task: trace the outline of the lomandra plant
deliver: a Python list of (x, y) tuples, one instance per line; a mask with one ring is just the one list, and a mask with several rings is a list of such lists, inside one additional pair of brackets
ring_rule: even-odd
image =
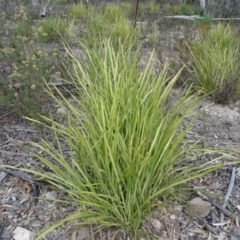
[[(40, 144), (34, 144), (39, 150), (38, 159), (52, 171), (50, 172), (34, 172), (56, 188), (68, 193), (67, 203), (76, 205), (80, 208), (76, 213), (58, 222), (39, 235), (37, 239), (41, 239), (49, 231), (68, 221), (75, 220), (75, 224), (83, 225), (88, 224), (96, 224), (101, 228), (108, 228), (112, 227), (123, 230), (133, 238), (140, 234), (140, 226), (154, 207), (163, 204), (160, 200), (170, 201), (172, 196), (178, 194), (184, 184), (193, 179), (203, 175), (220, 166), (210, 161), (203, 165), (199, 166), (197, 161), (192, 160), (192, 164), (184, 162), (195, 155), (204, 154), (212, 151), (198, 148), (196, 144), (192, 145), (183, 138), (191, 125), (191, 115), (196, 103), (196, 96), (190, 95), (190, 89), (186, 90), (185, 94), (174, 103), (168, 104), (172, 88), (177, 79), (178, 75), (170, 79), (167, 78), (167, 66), (164, 67), (159, 76), (154, 75), (149, 66), (141, 73), (137, 66), (138, 58), (131, 48), (127, 50), (123, 47), (116, 52), (110, 41), (104, 41), (101, 48), (90, 49), (84, 46), (86, 60), (77, 59), (68, 47), (67, 51), (73, 63), (72, 83), (75, 87), (74, 94), (70, 93), (72, 98), (66, 98), (56, 89), (59, 95), (55, 96), (49, 88), (49, 93), (58, 102), (59, 106), (67, 109), (67, 124), (63, 125), (48, 118), (43, 118), (51, 124), (50, 130), (55, 134), (56, 144), (44, 141)], [(60, 142), (64, 142), (64, 149), (68, 145), (70, 153), (67, 157)], [(182, 125), (187, 117), (189, 124), (184, 129)]]
[(83, 38), (84, 41), (90, 45), (90, 47), (97, 44), (100, 48), (103, 39), (107, 38), (111, 38), (111, 40), (116, 51), (122, 45), (129, 47), (132, 43), (137, 41), (139, 38), (140, 32), (139, 28), (133, 29), (131, 22), (127, 18), (123, 8), (120, 6), (110, 5), (112, 6), (107, 6), (101, 9), (103, 11), (98, 11), (94, 17), (90, 18), (87, 24), (87, 29), (86, 33)]
[(72, 18), (84, 21), (87, 21), (89, 17), (94, 17), (94, 13), (95, 9), (94, 6), (90, 5), (73, 4), (75, 5), (71, 5), (68, 9), (68, 13), (69, 12)]
[(192, 42), (188, 42), (187, 45), (188, 52), (187, 57), (190, 61), (190, 63), (187, 67), (194, 83), (195, 87), (207, 94), (216, 102), (224, 104), (239, 99), (240, 89), (240, 38), (235, 29), (228, 25), (218, 24)]

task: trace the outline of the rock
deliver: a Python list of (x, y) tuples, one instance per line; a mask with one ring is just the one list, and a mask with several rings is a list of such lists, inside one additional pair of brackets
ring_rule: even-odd
[(235, 234), (236, 235), (240, 236), (240, 227), (236, 226), (234, 226), (232, 230)]
[(55, 200), (57, 197), (57, 193), (53, 191), (49, 192), (47, 192), (47, 193), (43, 195), (47, 200)]
[(165, 227), (163, 225), (159, 220), (155, 219), (151, 219), (151, 223), (155, 230), (159, 231)]
[(36, 234), (28, 230), (21, 227), (16, 227), (16, 228), (13, 232), (13, 238), (16, 240), (34, 240), (36, 238)]
[(11, 233), (9, 229), (5, 228), (0, 236), (0, 239), (3, 239), (1, 238), (6, 239), (4, 238), (9, 239), (10, 239), (12, 234)]
[(224, 232), (220, 232), (220, 233), (217, 239), (220, 240), (228, 240), (227, 234)]
[(209, 202), (205, 201), (204, 201), (200, 198), (195, 198), (191, 200), (188, 205), (186, 209), (185, 207), (185, 210), (190, 216), (203, 218), (207, 216), (210, 212), (211, 204)]

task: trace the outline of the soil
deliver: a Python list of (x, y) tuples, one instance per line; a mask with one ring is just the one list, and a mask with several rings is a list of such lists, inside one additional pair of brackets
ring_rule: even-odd
[[(177, 200), (173, 202), (171, 207), (154, 210), (149, 218), (142, 223), (141, 230), (153, 234), (149, 237), (144, 237), (140, 239), (183, 240), (209, 240), (213, 239), (224, 240), (228, 239), (235, 240), (240, 239), (240, 229), (238, 221), (235, 217), (240, 215), (240, 163), (234, 165), (226, 165), (217, 171), (192, 182), (189, 187), (202, 190), (205, 197), (196, 193), (187, 196), (188, 203), (184, 205)], [(65, 205), (53, 201), (62, 197), (64, 192), (53, 190), (45, 183), (36, 186), (22, 177), (0, 168), (0, 231), (0, 239), (13, 240), (15, 227), (21, 227), (35, 234), (57, 221), (79, 210), (73, 205)], [(228, 105), (215, 104), (209, 100), (202, 100), (198, 106), (199, 114), (195, 121), (192, 130), (185, 136), (191, 140), (201, 139), (204, 147), (221, 147), (227, 150), (234, 149), (240, 150), (240, 100)], [(30, 141), (39, 142), (42, 137), (52, 140), (47, 131), (40, 131), (31, 123), (19, 117), (15, 117), (13, 113), (4, 111), (0, 105), (0, 163), (14, 166), (20, 168), (36, 169), (36, 167), (44, 167), (33, 157), (33, 149)], [(61, 240), (120, 239), (132, 239), (121, 232), (111, 229), (94, 234), (94, 226), (77, 227), (68, 222), (50, 233), (43, 239), (50, 240)], [(154, 53), (151, 65), (158, 72), (161, 61), (174, 58), (174, 54), (164, 50), (160, 60), (158, 55)], [(227, 206), (227, 213), (215, 204), (223, 205), (224, 199), (231, 181), (233, 169), (235, 169), (235, 175), (233, 186)], [(146, 64), (151, 51), (144, 48), (143, 58), (140, 62), (140, 68)], [(200, 212), (190, 206), (192, 202), (197, 202), (196, 206), (202, 207)], [(174, 94), (181, 93), (181, 88), (173, 89)], [(159, 40), (161, 45), (166, 47), (166, 42)], [(40, 195), (40, 199), (36, 201), (34, 194)], [(224, 219), (220, 221), (220, 215), (224, 212)], [(203, 161), (211, 161), (211, 156)], [(147, 37), (144, 44), (148, 45)], [(56, 114), (61, 113), (57, 109)]]

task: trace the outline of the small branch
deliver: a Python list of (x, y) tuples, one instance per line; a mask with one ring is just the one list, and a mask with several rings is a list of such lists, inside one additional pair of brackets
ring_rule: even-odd
[(133, 26), (135, 30), (136, 26), (137, 19), (139, 7), (139, 0), (136, 0), (135, 10), (134, 17), (134, 26)]
[(162, 18), (165, 19), (180, 19), (193, 20), (198, 19), (202, 19), (204, 18), (198, 15), (186, 16), (188, 15), (176, 15), (174, 16), (166, 16)]
[(17, 111), (13, 111), (8, 113), (7, 113), (1, 116), (0, 115), (0, 119), (2, 119), (14, 113), (15, 112)]
[(240, 18), (214, 18), (211, 20), (216, 21), (230, 21), (234, 20), (239, 21), (240, 19)]
[[(189, 20), (204, 19), (204, 17), (197, 15), (193, 15), (189, 16), (185, 15), (177, 15), (173, 16), (166, 16), (159, 19), (153, 22), (156, 23), (162, 20), (163, 19), (167, 19), (165, 20), (172, 19), (182, 19)], [(234, 20), (239, 21), (240, 19), (240, 18), (214, 18), (210, 20), (215, 21), (236, 21)]]
[[(8, 174), (5, 172), (1, 172), (0, 177), (0, 183), (2, 183), (5, 178), (6, 178)], [(0, 236), (1, 236), (1, 235), (0, 234)]]
[(222, 207), (222, 205), (215, 199), (209, 196), (207, 196), (199, 192), (196, 193), (203, 198), (208, 200), (210, 203), (223, 212), (223, 214), (224, 214), (229, 217), (235, 221), (240, 218), (238, 217), (240, 216), (238, 216), (230, 211), (229, 212), (226, 208)]
[(22, 179), (25, 181), (29, 182), (29, 183), (33, 184), (35, 183), (34, 181), (34, 177), (35, 179), (34, 175), (24, 172), (23, 172), (19, 170), (9, 169), (11, 168), (0, 167), (0, 170), (12, 175), (13, 175)]
[(10, 174), (19, 178), (25, 181), (30, 183), (32, 187), (32, 195), (34, 198), (33, 203), (34, 201), (34, 205), (37, 205), (38, 201), (39, 191), (39, 184), (41, 183), (35, 182), (34, 177), (35, 179), (34, 175), (29, 173), (23, 172), (19, 170), (12, 169), (3, 167), (0, 167), (1, 170), (6, 173)]
[(4, 229), (7, 225), (7, 218), (5, 217), (3, 217), (3, 220), (1, 224), (0, 222), (0, 239), (2, 239), (2, 234), (4, 230)]
[[(232, 173), (230, 183), (228, 187), (228, 189), (225, 197), (224, 202), (222, 206), (224, 208), (226, 208), (226, 203), (228, 202), (229, 198), (231, 195), (231, 194), (234, 184), (236, 172), (236, 168), (234, 167), (233, 166)], [(220, 223), (223, 223), (224, 221), (224, 215), (221, 211), (220, 216)]]
[(24, 156), (33, 157), (33, 155), (32, 154), (22, 153), (17, 153), (9, 151), (1, 150), (0, 149), (0, 153), (3, 153), (11, 155), (9, 154), (14, 155)]

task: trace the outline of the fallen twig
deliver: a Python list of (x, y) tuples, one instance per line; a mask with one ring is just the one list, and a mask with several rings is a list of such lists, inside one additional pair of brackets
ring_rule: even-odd
[(2, 119), (14, 113), (15, 112), (17, 111), (13, 111), (8, 113), (7, 113), (1, 116), (0, 115), (0, 119)]
[[(174, 16), (165, 16), (159, 19), (154, 21), (154, 23), (156, 23), (164, 19), (166, 20), (171, 19), (180, 19), (189, 20), (204, 19), (204, 17), (197, 15), (193, 15), (189, 16), (185, 15), (176, 15)], [(214, 21), (239, 21), (240, 19), (240, 18), (214, 18), (210, 20)]]
[[(234, 167), (233, 166), (232, 173), (230, 183), (228, 187), (228, 189), (226, 195), (224, 199), (224, 202), (222, 206), (224, 208), (226, 208), (226, 204), (228, 200), (231, 195), (231, 194), (234, 184), (236, 172), (236, 168)], [(224, 221), (224, 215), (221, 211), (220, 216), (220, 223), (223, 223)]]
[(8, 155), (12, 154), (10, 155), (15, 155), (24, 156), (33, 157), (33, 155), (32, 154), (22, 153), (11, 152), (11, 151), (0, 150), (1, 153), (10, 154)]
[(3, 217), (3, 220), (0, 224), (0, 239), (3, 239), (1, 237), (4, 229), (7, 224), (7, 220), (6, 217)]
[(19, 170), (12, 169), (3, 167), (0, 167), (0, 171), (1, 170), (9, 174), (13, 175), (22, 179), (25, 181), (26, 181), (32, 184), (35, 183), (34, 178), (35, 178), (34, 175), (33, 175), (29, 173), (23, 172)]
[(240, 216), (238, 216), (225, 208), (215, 199), (200, 192), (197, 192), (197, 194), (203, 198), (208, 200), (210, 203), (223, 212), (223, 214), (229, 217), (235, 221), (240, 218), (238, 217)]
[(7, 173), (5, 172), (1, 172), (0, 177), (0, 182), (1, 184), (6, 177), (7, 177)]
[(12, 169), (3, 167), (0, 167), (1, 170), (7, 173), (17, 177), (21, 179), (30, 183), (32, 187), (32, 191), (34, 199), (34, 204), (35, 206), (38, 202), (38, 201), (37, 197), (39, 196), (39, 186), (38, 188), (39, 182), (37, 182), (33, 179), (35, 178), (34, 175), (29, 173), (23, 172), (19, 170)]

